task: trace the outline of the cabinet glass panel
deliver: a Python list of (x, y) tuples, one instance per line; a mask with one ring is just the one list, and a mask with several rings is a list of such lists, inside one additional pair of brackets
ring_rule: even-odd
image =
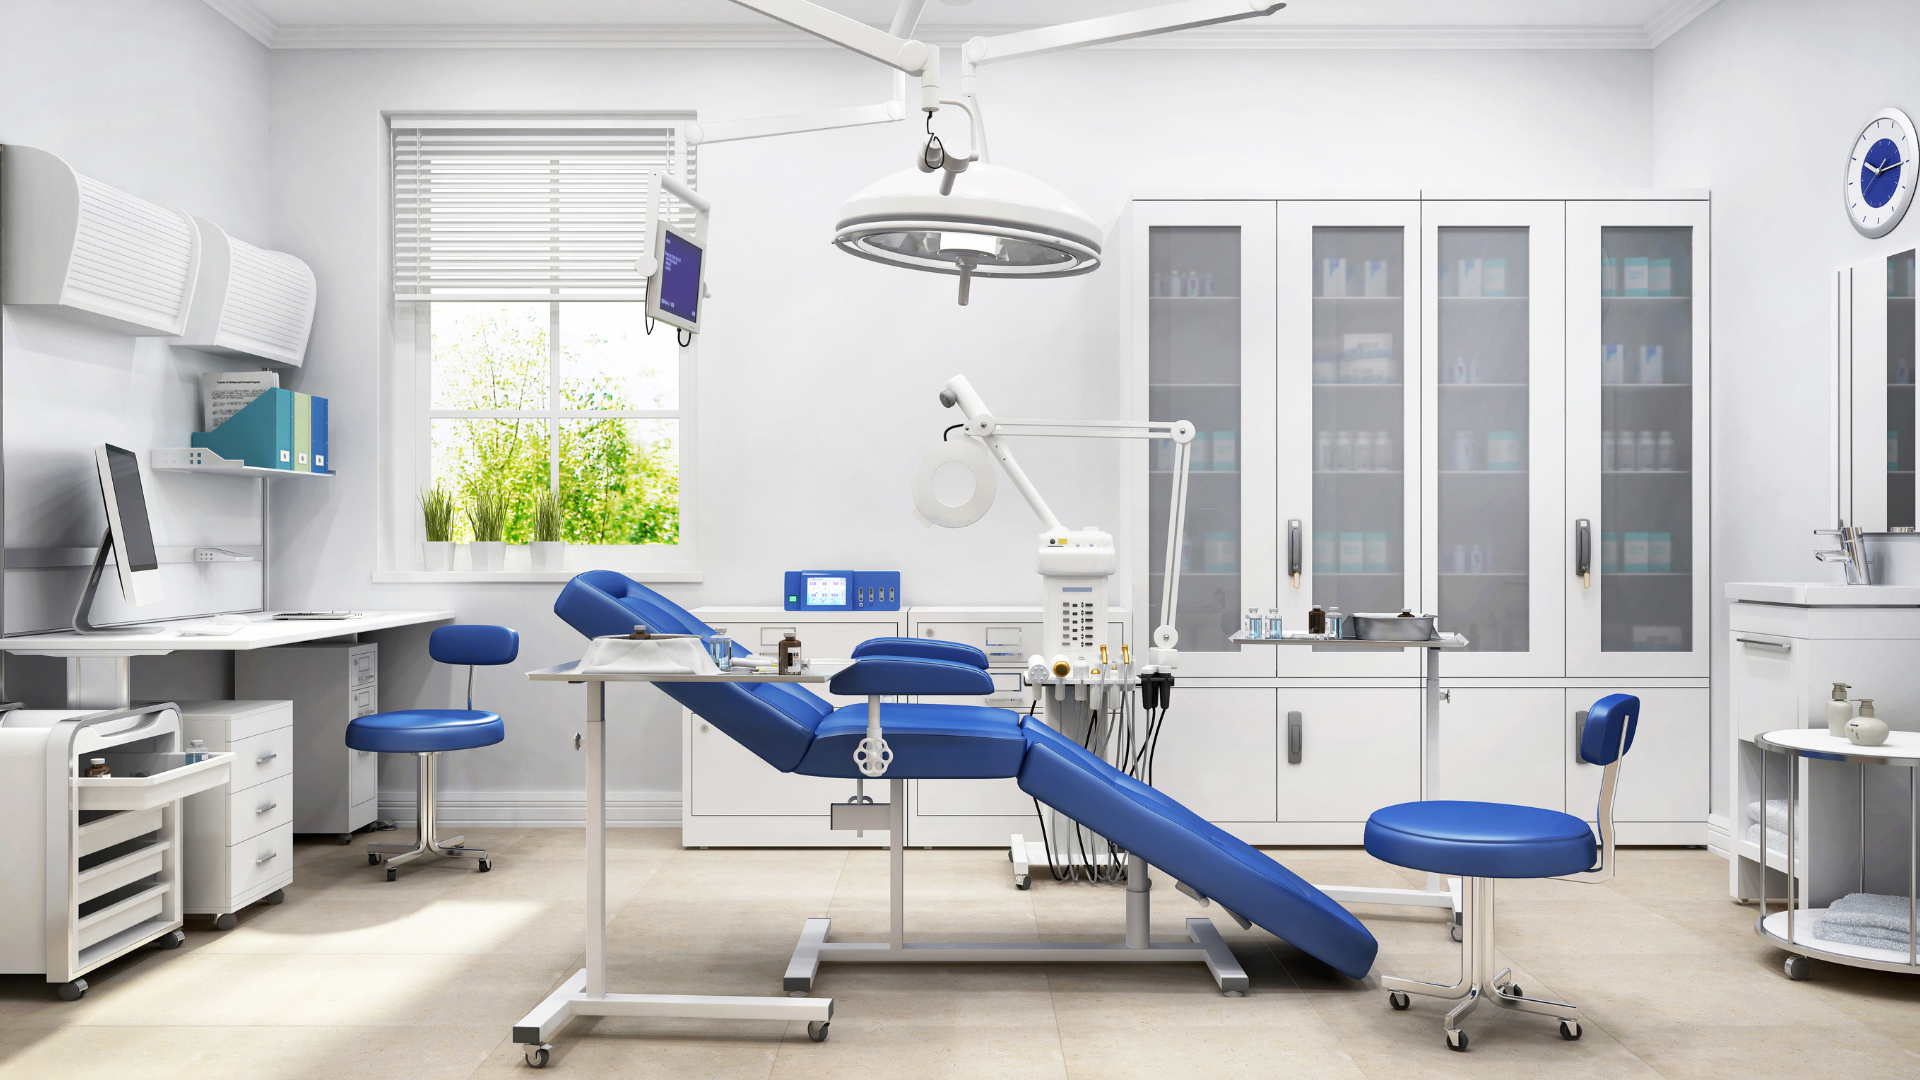
[(1314, 605), (1341, 612), (1401, 610), (1405, 602), (1404, 448), (1399, 445), (1403, 427), (1405, 234), (1402, 228), (1318, 227), (1313, 230), (1313, 518), (1311, 542)]
[[(1154, 227), (1149, 230), (1149, 418), (1156, 420), (1190, 420), (1195, 426), (1183, 544), (1178, 556), (1182, 582), (1176, 627), (1182, 652), (1238, 652), (1228, 639), (1240, 624), (1243, 478), (1240, 470), (1241, 366), (1241, 235), (1238, 227)], [(1148, 626), (1159, 626), (1167, 543), (1166, 523), (1172, 486), (1172, 443), (1155, 440), (1149, 458), (1150, 576)]]
[(1887, 522), (1889, 528), (1912, 528), (1916, 525), (1915, 386), (1915, 289), (1916, 251), (1909, 250), (1888, 258), (1887, 369)]
[(1529, 233), (1526, 227), (1479, 228), (1443, 227), (1438, 230), (1437, 348), (1438, 352), (1438, 611), (1441, 625), (1466, 634), (1475, 652), (1525, 652), (1529, 650), (1529, 291)]
[(1598, 524), (1596, 570), (1602, 582), (1602, 652), (1692, 651), (1692, 568), (1692, 375), (1693, 363), (1692, 230), (1688, 227), (1610, 227), (1602, 229), (1602, 343), (1598, 375), (1601, 386), (1602, 519)]

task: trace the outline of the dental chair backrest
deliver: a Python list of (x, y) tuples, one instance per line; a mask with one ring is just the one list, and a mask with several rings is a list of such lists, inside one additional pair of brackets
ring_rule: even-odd
[[(655, 683), (657, 688), (781, 771), (791, 771), (802, 759), (821, 720), (834, 711), (828, 703), (799, 685), (772, 683)], [(653, 632), (695, 634), (711, 639), (713, 629), (675, 603), (616, 571), (589, 571), (576, 576), (563, 588), (554, 605), (555, 614), (588, 638), (630, 634), (636, 624), (644, 624)], [(747, 653), (735, 642), (735, 656)]]
[(1619, 773), (1624, 756), (1633, 744), (1641, 705), (1640, 699), (1632, 695), (1612, 694), (1600, 699), (1589, 708), (1581, 735), (1580, 756), (1583, 761), (1604, 767), (1595, 818), (1600, 834), (1599, 865), (1585, 875), (1576, 875), (1583, 880), (1602, 881), (1613, 876), (1615, 847), (1614, 805)]

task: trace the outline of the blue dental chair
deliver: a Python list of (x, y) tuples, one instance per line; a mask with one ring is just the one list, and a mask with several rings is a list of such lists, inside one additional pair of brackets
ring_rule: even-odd
[(439, 663), (468, 665), (466, 709), (414, 709), (370, 714), (350, 721), (344, 739), (351, 749), (384, 753), (412, 753), (418, 758), (418, 825), (415, 845), (368, 843), (367, 848), (369, 865), (387, 864), (386, 880), (397, 880), (397, 866), (429, 854), (458, 858), (476, 858), (479, 872), (490, 872), (491, 864), (484, 849), (463, 846), (464, 836), (437, 839), (437, 754), (489, 745), (504, 741), (505, 725), (499, 714), (472, 709), (473, 670), (476, 665), (493, 666), (509, 663), (518, 657), (519, 637), (515, 630), (500, 626), (473, 624), (436, 627), (429, 638), (429, 654)]
[[(1166, 795), (1128, 776), (1038, 720), (1008, 710), (961, 705), (876, 703), (881, 695), (972, 695), (992, 692), (985, 654), (969, 646), (921, 639), (883, 638), (865, 642), (854, 651), (854, 663), (830, 680), (833, 693), (866, 696), (877, 705), (892, 758), (885, 779), (1016, 778), (1022, 790), (1112, 840), (1133, 856), (1174, 876), (1196, 896), (1215, 900), (1244, 925), (1257, 924), (1352, 978), (1366, 978), (1377, 953), (1377, 941), (1349, 912), (1271, 858), (1206, 821)], [(861, 780), (853, 752), (867, 734), (870, 704), (836, 708), (793, 683), (656, 683), (656, 687), (781, 771)], [(593, 570), (574, 577), (556, 599), (554, 613), (587, 637), (627, 634), (639, 622), (656, 631), (711, 636), (714, 631), (684, 609), (619, 573)], [(784, 985), (790, 991), (808, 990), (812, 979), (797, 957)], [(996, 959), (1072, 959), (1031, 948)], [(809, 920), (807, 931), (823, 949), (827, 920)], [(902, 801), (894, 799), (896, 871)], [(890, 948), (853, 942), (840, 950)], [(1245, 987), (1244, 973), (1233, 987), (1220, 983), (1231, 994)], [(901, 944), (895, 923), (895, 953), (917, 948)], [(1144, 872), (1128, 888), (1146, 890)], [(1231, 957), (1207, 923), (1219, 953)], [(1140, 947), (1146, 947), (1144, 921), (1139, 929)]]
[(1581, 1013), (1574, 1005), (1525, 997), (1521, 987), (1507, 979), (1510, 969), (1494, 970), (1494, 883), (1495, 879), (1560, 877), (1598, 883), (1613, 876), (1615, 837), (1613, 807), (1621, 761), (1634, 740), (1641, 703), (1637, 697), (1617, 693), (1600, 699), (1587, 711), (1579, 752), (1583, 761), (1604, 766), (1596, 813), (1601, 839), (1598, 851), (1592, 830), (1580, 818), (1553, 810), (1508, 804), (1439, 800), (1398, 804), (1374, 812), (1365, 827), (1364, 846), (1369, 853), (1392, 864), (1463, 879), (1462, 975), (1453, 986), (1387, 976), (1381, 980), (1394, 1010), (1409, 1008), (1409, 993), (1459, 1001), (1446, 1015), (1444, 1027), (1449, 1049), (1465, 1052), (1470, 1040), (1459, 1024), (1491, 992), (1493, 1002), (1503, 1008), (1558, 1017), (1561, 1037), (1572, 1041), (1581, 1037)]

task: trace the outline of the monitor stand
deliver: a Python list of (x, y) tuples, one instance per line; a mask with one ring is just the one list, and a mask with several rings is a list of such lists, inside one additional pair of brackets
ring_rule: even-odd
[(96, 554), (87, 582), (76, 606), (73, 621), (74, 632), (82, 634), (105, 634), (129, 636), (163, 633), (163, 628), (146, 626), (114, 627), (94, 627), (87, 618), (95, 599), (106, 561), (111, 551), (111, 529), (103, 537)]

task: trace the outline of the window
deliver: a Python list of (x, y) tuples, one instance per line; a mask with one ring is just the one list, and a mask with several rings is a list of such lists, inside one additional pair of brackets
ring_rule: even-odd
[[(535, 501), (549, 492), (558, 492), (569, 572), (591, 568), (666, 572), (683, 581), (692, 569), (696, 530), (692, 486), (695, 344), (682, 347), (672, 326), (650, 327), (644, 315), (645, 282), (632, 272), (646, 245), (645, 217), (653, 172), (669, 171), (694, 183), (694, 155), (679, 134), (680, 117), (391, 116), (393, 359), (383, 411), (383, 481), (389, 518), (383, 570), (409, 572), (421, 567), (419, 494), (437, 485), (465, 509), (496, 495), (505, 502), (507, 542), (534, 540)], [(663, 220), (691, 224), (691, 210), (668, 195)], [(455, 514), (452, 540), (474, 538), (465, 512)]]

